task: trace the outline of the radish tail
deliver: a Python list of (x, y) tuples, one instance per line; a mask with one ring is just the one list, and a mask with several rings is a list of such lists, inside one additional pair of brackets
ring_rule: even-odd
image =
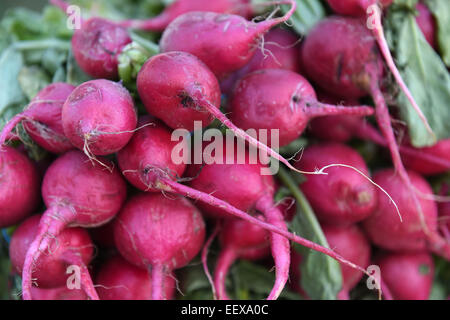
[(79, 254), (72, 251), (64, 252), (64, 258), (66, 262), (72, 265), (76, 265), (80, 267), (81, 275), (80, 273), (81, 279), (80, 278), (81, 286), (90, 300), (100, 300), (98, 295), (95, 289), (88, 269), (86, 265), (82, 260)]
[(62, 230), (70, 223), (70, 218), (72, 214), (72, 211), (65, 207), (53, 207), (55, 208), (50, 208), (45, 211), (40, 221), (37, 234), (30, 246), (26, 254), (22, 272), (22, 284), (23, 300), (32, 300), (31, 289), (33, 282), (32, 276), (33, 270), (41, 254), (49, 248), (54, 238), (59, 235)]
[(213, 299), (217, 301), (217, 293), (214, 282), (208, 267), (207, 260), (208, 252), (211, 244), (219, 232), (221, 228), (221, 223), (220, 221), (216, 221), (213, 232), (207, 240), (204, 246), (201, 254), (201, 258), (204, 271), (212, 288), (213, 295)]
[(389, 69), (392, 73), (397, 82), (411, 104), (419, 116), (421, 120), (426, 127), (427, 131), (435, 137), (434, 133), (429, 124), (428, 121), (420, 108), (417, 104), (409, 89), (405, 83), (396, 66), (390, 51), (385, 37), (381, 20), (381, 9), (377, 8), (374, 18), (375, 26), (372, 30), (381, 52), (384, 57)]
[(339, 106), (322, 103), (315, 101), (306, 102), (307, 107), (305, 113), (311, 118), (319, 117), (323, 116), (342, 115), (368, 116), (373, 115), (374, 113), (374, 108), (367, 106), (356, 106), (352, 107), (348, 106)]
[(164, 269), (163, 265), (154, 264), (151, 269), (152, 288), (151, 297), (152, 295), (152, 300), (166, 300), (164, 286)]
[(221, 300), (230, 300), (226, 292), (226, 288), (225, 283), (227, 274), (230, 267), (237, 258), (234, 249), (227, 247), (222, 250), (218, 258), (216, 266), (214, 273), (214, 286), (216, 287), (218, 299)]
[(10, 138), (15, 127), (23, 120), (27, 117), (27, 113), (23, 112), (16, 115), (9, 121), (6, 124), (3, 128), (0, 135), (0, 146), (4, 145), (6, 141)]
[(197, 200), (221, 209), (233, 216), (242, 219), (271, 232), (277, 233), (296, 243), (308, 248), (322, 253), (327, 255), (343, 264), (360, 271), (369, 276), (371, 275), (363, 268), (347, 260), (332, 250), (324, 247), (313, 242), (268, 223), (254, 217), (236, 208), (224, 201), (216, 198), (211, 195), (194, 189), (176, 182), (168, 178), (160, 178), (158, 185), (161, 190), (178, 194), (183, 195), (194, 200)]
[(268, 6), (277, 5), (281, 5), (285, 4), (291, 6), (290, 10), (286, 12), (284, 16), (266, 20), (257, 24), (257, 27), (254, 32), (258, 35), (260, 35), (268, 31), (273, 27), (277, 25), (287, 21), (292, 15), (295, 11), (297, 7), (297, 5), (296, 1), (288, 0), (284, 1), (272, 1), (265, 3), (261, 3), (257, 5), (261, 5)]
[[(289, 240), (275, 233), (271, 233), (270, 238), (272, 255), (275, 262), (275, 283), (267, 299), (270, 300), (276, 300), (279, 296), (284, 288), (289, 278), (290, 262), (290, 245)], [(273, 203), (272, 197), (264, 197), (257, 203), (257, 210), (263, 212), (267, 220), (267, 222), (280, 228), (287, 231), (287, 227), (282, 213)]]

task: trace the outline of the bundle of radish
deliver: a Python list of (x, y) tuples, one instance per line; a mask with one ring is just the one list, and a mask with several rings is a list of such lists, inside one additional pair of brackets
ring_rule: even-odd
[(13, 148), (3, 145), (0, 149), (0, 228), (8, 227), (18, 223), (33, 212), (39, 204), (39, 176), (35, 166), (25, 155)]
[(151, 272), (151, 296), (152, 300), (168, 299), (166, 285), (169, 285), (164, 279), (174, 270), (185, 266), (195, 257), (202, 247), (205, 235), (205, 224), (199, 210), (185, 198), (170, 199), (161, 194), (154, 194), (146, 193), (137, 195), (129, 199), (120, 212), (115, 222), (114, 235), (117, 248), (123, 257), (135, 266), (142, 268)]
[(223, 300), (229, 299), (226, 292), (225, 281), (230, 267), (236, 259), (256, 260), (268, 256), (270, 252), (269, 233), (265, 230), (246, 221), (235, 219), (228, 219), (223, 224), (219, 237), (222, 248), (217, 261), (214, 273), (214, 286), (217, 291), (217, 295), (218, 299)]
[(92, 158), (97, 155), (106, 155), (114, 153), (118, 151), (126, 145), (132, 136), (137, 124), (137, 116), (132, 98), (128, 91), (119, 83), (102, 79), (88, 81), (81, 84), (71, 93), (64, 104), (62, 111), (62, 123), (65, 135), (73, 145), (83, 151), (88, 157)]
[(3, 145), (13, 129), (21, 122), (26, 131), (35, 142), (43, 148), (50, 152), (60, 154), (74, 148), (70, 141), (66, 137), (63, 130), (61, 114), (63, 105), (67, 98), (76, 87), (66, 83), (52, 83), (40, 91), (31, 101), (24, 111), (13, 117), (3, 128), (0, 137), (0, 145)]
[[(68, 228), (60, 232), (48, 241), (43, 253), (32, 262), (32, 272), (35, 280), (33, 280), (34, 287), (52, 289), (60, 288), (69, 284), (70, 280), (67, 271), (69, 266), (78, 266), (80, 271), (80, 284), (84, 292), (90, 299), (99, 300), (97, 293), (94, 288), (87, 266), (93, 258), (94, 247), (87, 231), (81, 228)], [(22, 274), (24, 270), (27, 253), (38, 234), (40, 225), (41, 215), (34, 215), (23, 222), (14, 233), (10, 245), (10, 256), (13, 268), (18, 274)], [(23, 298), (28, 299), (33, 298), (33, 290), (30, 291), (30, 295), (25, 295), (25, 288)]]
[(106, 223), (114, 217), (119, 210), (126, 197), (126, 185), (118, 170), (105, 170), (104, 166), (113, 166), (107, 159), (97, 159), (104, 164), (91, 163), (88, 157), (78, 151), (69, 151), (55, 160), (46, 172), (42, 187), (42, 193), (47, 209), (42, 216), (35, 237), (29, 246), (23, 266), (22, 278), (23, 298), (27, 300), (31, 299), (32, 276), (34, 264), (41, 256), (43, 251), (50, 247), (53, 238), (57, 237), (65, 229), (69, 227), (95, 227)]
[[(104, 263), (101, 267), (96, 277), (96, 281), (98, 294), (101, 300), (151, 300), (152, 294), (152, 289), (151, 274), (146, 270), (131, 264), (119, 256), (114, 256)], [(172, 299), (175, 292), (175, 281), (173, 275), (166, 274), (163, 281), (163, 286), (165, 291), (164, 296), (168, 299)]]

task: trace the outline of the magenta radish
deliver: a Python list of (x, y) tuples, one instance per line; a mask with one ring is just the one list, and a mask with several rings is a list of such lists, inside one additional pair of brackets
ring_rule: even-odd
[[(381, 20), (381, 10), (380, 5), (383, 7), (388, 7), (392, 2), (392, 0), (384, 0), (380, 1), (376, 0), (352, 0), (343, 2), (338, 0), (328, 0), (328, 2), (335, 12), (360, 18), (360, 17), (367, 18), (367, 28), (371, 30), (379, 49), (384, 58), (389, 69), (402, 90), (405, 94), (408, 100), (419, 116), (429, 132), (432, 132), (427, 120), (420, 108), (415, 101), (410, 91), (404, 81), (397, 68), (384, 35), (383, 26)], [(365, 24), (365, 20), (360, 22)]]
[(40, 179), (36, 168), (30, 159), (25, 155), (11, 147), (3, 146), (0, 149), (0, 228), (8, 227), (14, 225), (33, 213), (39, 203), (40, 195), (39, 197)]
[(249, 62), (258, 46), (261, 37), (273, 27), (288, 20), (296, 8), (296, 1), (276, 1), (266, 3), (269, 5), (290, 4), (291, 8), (283, 17), (273, 18), (257, 23), (249, 21), (239, 15), (222, 14), (210, 12), (191, 12), (183, 14), (171, 22), (165, 30), (160, 41), (160, 46), (161, 52), (180, 51), (191, 53), (205, 63), (218, 78), (222, 78), (234, 71), (238, 70)]
[(417, 24), (424, 35), (428, 43), (435, 49), (437, 48), (436, 29), (436, 22), (434, 17), (430, 10), (428, 9), (427, 5), (421, 2), (417, 2), (416, 9), (418, 12), (416, 19)]
[[(406, 167), (424, 175), (434, 175), (448, 172), (450, 169), (450, 139), (444, 139), (439, 141), (434, 145), (429, 147), (417, 148), (406, 145), (401, 147), (402, 159)], [(406, 151), (404, 149), (411, 150), (411, 152)], [(439, 160), (434, 160), (436, 158)]]
[(0, 138), (0, 145), (3, 145), (8, 138), (15, 126), (21, 122), (26, 131), (35, 142), (43, 148), (53, 153), (63, 153), (73, 148), (73, 146), (64, 134), (61, 117), (62, 109), (63, 105), (67, 98), (76, 87), (66, 83), (52, 83), (40, 91), (30, 102), (24, 111), (16, 115), (6, 124), (1, 133)]
[[(355, 225), (345, 227), (341, 227), (328, 225), (323, 225), (322, 228), (330, 248), (333, 248), (344, 257), (352, 261), (365, 268), (366, 268), (370, 265), (371, 250), (369, 241), (359, 227)], [(355, 270), (346, 266), (342, 266), (343, 286), (337, 297), (340, 299), (345, 300), (349, 300), (349, 293), (362, 278), (362, 274)]]
[(228, 296), (226, 292), (225, 282), (229, 269), (236, 259), (257, 260), (265, 257), (269, 255), (270, 251), (269, 232), (246, 221), (235, 219), (227, 219), (223, 224), (219, 238), (222, 247), (216, 265), (214, 273), (214, 284), (217, 291), (218, 299), (223, 300), (229, 300)]
[(176, 0), (163, 11), (162, 13), (155, 17), (145, 20), (135, 20), (137, 19), (121, 21), (118, 24), (124, 27), (137, 28), (135, 29), (154, 31), (162, 31), (176, 18), (184, 13), (196, 11), (197, 12), (203, 11), (207, 12), (226, 13), (232, 13), (241, 15), (245, 17), (249, 15), (249, 0), (212, 0), (214, 1), (206, 0)]
[[(69, 228), (61, 232), (49, 241), (45, 253), (40, 255), (32, 264), (34, 282), (34, 286), (42, 288), (59, 288), (63, 286), (67, 287), (70, 281), (71, 272), (67, 272), (69, 266), (76, 265), (80, 268), (80, 285), (89, 298), (99, 300), (93, 285), (87, 266), (93, 258), (94, 247), (87, 231), (81, 228)], [(39, 231), (40, 225), (41, 215), (34, 215), (23, 222), (14, 233), (12, 237), (9, 250), (11, 262), (14, 270), (19, 274), (22, 274), (27, 253)], [(27, 299), (24, 294), (24, 299)]]
[(43, 289), (45, 288), (32, 287), (32, 295), (34, 300), (88, 300), (86, 293), (81, 289), (69, 289), (65, 284), (64, 286), (57, 288)]
[(311, 31), (303, 44), (301, 52), (303, 65), (307, 74), (326, 92), (346, 98), (355, 99), (371, 93), (376, 106), (376, 118), (381, 131), (389, 148), (394, 166), (401, 178), (405, 183), (412, 195), (412, 200), (418, 210), (417, 214), (423, 219), (424, 213), (421, 208), (419, 200), (415, 192), (409, 177), (403, 165), (392, 127), (389, 111), (379, 85), (383, 76), (383, 62), (379, 53), (376, 42), (370, 32), (359, 19), (332, 16), (321, 21)]
[(135, 266), (142, 268), (151, 272), (151, 300), (158, 300), (167, 299), (164, 278), (173, 270), (184, 267), (195, 257), (202, 247), (205, 236), (205, 224), (200, 212), (191, 202), (184, 198), (169, 198), (161, 194), (142, 193), (129, 199), (119, 214), (115, 222), (114, 235), (117, 248), (123, 257)]
[[(121, 257), (117, 255), (106, 261), (100, 268), (96, 277), (96, 282), (98, 294), (101, 300), (151, 300), (152, 287), (151, 274), (146, 270), (131, 264)], [(173, 299), (175, 292), (175, 280), (173, 275), (167, 274), (163, 280), (165, 292), (164, 294), (167, 299)]]
[[(223, 217), (231, 216), (245, 220), (264, 229), (300, 244), (321, 252), (345, 264), (364, 272), (364, 270), (337, 255), (331, 250), (288, 232), (283, 221), (283, 215), (273, 203), (273, 185), (272, 176), (260, 176), (260, 171), (263, 167), (259, 165), (238, 166), (234, 171), (232, 165), (222, 165), (216, 164), (210, 172), (195, 178), (194, 182), (200, 179), (199, 186), (204, 190), (200, 190), (180, 184), (176, 180), (178, 172), (182, 172), (183, 164), (174, 166), (170, 157), (165, 154), (173, 148), (174, 143), (170, 139), (170, 130), (158, 121), (152, 121), (153, 126), (145, 126), (146, 120), (141, 120), (142, 128), (136, 132), (128, 145), (118, 153), (119, 166), (128, 180), (144, 191), (160, 191), (178, 194), (195, 200), (207, 211), (211, 210), (216, 216)], [(281, 243), (274, 247), (279, 248), (276, 261), (286, 263), (287, 259), (284, 259), (284, 252), (289, 251), (288, 245), (283, 238), (274, 236), (272, 239)], [(254, 203), (258, 199), (258, 208), (267, 213), (267, 223), (250, 215), (246, 211), (255, 209)], [(193, 165), (191, 174), (195, 177), (197, 166)], [(245, 176), (248, 181), (239, 182)], [(277, 279), (288, 279), (283, 275)], [(222, 176), (224, 183), (219, 183)], [(283, 273), (286, 268), (279, 268)], [(202, 171), (210, 171), (203, 167)], [(161, 156), (155, 157), (156, 153)], [(220, 177), (217, 182), (216, 176)], [(247, 199), (250, 194), (251, 200)], [(248, 153), (246, 157), (248, 164)]]
[(380, 267), (381, 275), (386, 285), (389, 289), (392, 295), (395, 300), (428, 300), (430, 295), (434, 277), (434, 263), (430, 254), (426, 252), (411, 253), (405, 252), (386, 252), (375, 260), (375, 264)]
[(439, 227), (442, 233), (446, 239), (450, 242), (450, 201), (446, 201), (448, 202), (443, 202), (438, 204), (439, 220)]
[(437, 212), (437, 206), (434, 200), (430, 199), (426, 196), (434, 193), (427, 181), (419, 175), (411, 171), (407, 172), (410, 178), (414, 189), (420, 200), (420, 205), (424, 214), (422, 220), (420, 215), (417, 214), (418, 209), (412, 200), (412, 195), (403, 181), (393, 169), (385, 169), (374, 174), (374, 181), (391, 195), (402, 215), (402, 221), (399, 220), (389, 199), (379, 194), (378, 199), (378, 205), (373, 214), (362, 223), (365, 231), (373, 243), (382, 248), (393, 251), (422, 251), (428, 249), (450, 260), (450, 243), (441, 238), (438, 233)]
[(137, 124), (137, 117), (132, 98), (128, 91), (121, 84), (107, 80), (100, 79), (86, 82), (80, 85), (73, 91), (64, 104), (62, 111), (62, 122), (65, 135), (71, 142), (75, 146), (81, 150), (90, 157), (97, 155), (106, 155), (114, 153), (118, 151), (126, 145), (132, 136)]
[(148, 112), (160, 119), (173, 129), (182, 128), (190, 131), (194, 129), (196, 120), (203, 127), (208, 126), (215, 117), (230, 129), (237, 136), (247, 141), (252, 145), (260, 149), (274, 158), (282, 162), (292, 170), (296, 170), (289, 162), (272, 149), (251, 136), (233, 124), (220, 110), (220, 89), (217, 79), (204, 63), (194, 56), (185, 52), (169, 52), (156, 55), (147, 60), (141, 69), (137, 77), (137, 88), (142, 101)]
[(42, 253), (49, 247), (53, 238), (58, 236), (65, 229), (71, 227), (95, 227), (106, 223), (112, 219), (120, 209), (126, 197), (126, 184), (117, 169), (106, 170), (104, 166), (114, 167), (107, 159), (98, 159), (102, 164), (90, 162), (88, 157), (81, 152), (73, 150), (66, 153), (54, 161), (47, 171), (42, 186), (42, 194), (47, 209), (42, 216), (36, 235), (28, 250), (25, 260), (22, 275), (22, 284), (23, 296), (25, 300), (31, 299), (32, 274), (34, 262), (40, 258)]
[[(361, 221), (370, 216), (376, 207), (378, 199), (378, 194), (374, 185), (365, 177), (356, 171), (346, 167), (334, 167), (327, 169), (328, 175), (322, 176), (318, 175), (306, 177), (306, 181), (300, 184), (300, 188), (308, 199), (315, 213), (320, 221), (324, 223), (337, 224), (350, 224)], [(333, 164), (343, 164), (357, 169), (365, 175), (369, 177), (369, 170), (363, 158), (354, 150), (346, 145), (329, 143), (330, 144), (320, 144), (308, 146), (298, 158), (295, 165), (303, 170), (313, 170), (317, 167), (324, 167)]]
[[(298, 138), (305, 129), (310, 119), (321, 116), (349, 114), (354, 115), (373, 115), (373, 108), (364, 106), (351, 108), (347, 107), (334, 106), (318, 102), (314, 89), (304, 77), (292, 71), (277, 69), (265, 69), (248, 74), (239, 80), (234, 89), (230, 105), (231, 121), (243, 130), (253, 129), (257, 131), (261, 129), (272, 130), (279, 130), (279, 145), (284, 146)], [(267, 133), (267, 143), (271, 143), (271, 134)]]

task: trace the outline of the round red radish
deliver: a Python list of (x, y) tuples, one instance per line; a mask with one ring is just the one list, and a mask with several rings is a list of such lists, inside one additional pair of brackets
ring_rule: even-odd
[[(374, 185), (365, 177), (353, 169), (340, 166), (325, 169), (326, 175), (312, 175), (306, 177), (306, 181), (300, 184), (300, 187), (309, 201), (319, 219), (324, 223), (343, 224), (351, 224), (365, 219), (371, 215), (376, 207), (379, 196)], [(355, 168), (367, 176), (369, 176), (369, 171), (362, 157), (354, 149), (342, 144), (321, 144), (308, 146), (298, 158), (295, 165), (300, 169), (310, 171), (330, 165), (337, 164), (342, 164)]]
[(125, 146), (131, 138), (136, 127), (137, 121), (137, 117), (132, 98), (128, 91), (119, 83), (114, 82), (107, 80), (101, 79), (86, 82), (78, 86), (67, 99), (63, 107), (62, 114), (62, 122), (65, 134), (72, 144), (89, 155), (107, 155), (116, 152)]
[(65, 285), (58, 288), (52, 288), (48, 289), (33, 287), (31, 291), (33, 296), (34, 300), (88, 300), (88, 298), (84, 291), (80, 289), (70, 289)]
[(339, 14), (344, 15), (359, 16), (363, 16), (367, 13), (367, 9), (369, 6), (377, 3), (380, 4), (384, 7), (388, 7), (394, 0), (344, 0), (346, 1), (338, 0), (327, 0), (328, 3), (333, 10), (334, 11)]
[[(68, 279), (72, 274), (65, 273), (70, 265), (89, 264), (93, 257), (94, 247), (87, 231), (81, 228), (70, 228), (63, 231), (58, 235), (49, 241), (49, 245), (44, 254), (39, 257), (33, 264), (33, 271), (34, 285), (41, 288), (58, 288), (63, 286), (67, 286)], [(24, 264), (27, 252), (38, 233), (39, 223), (42, 215), (33, 215), (23, 222), (12, 235), (9, 251), (12, 265), (15, 272), (22, 274)], [(73, 260), (74, 255), (79, 257), (79, 261)]]
[(380, 268), (382, 278), (386, 285), (389, 289), (395, 300), (428, 300), (430, 295), (434, 277), (434, 263), (431, 255), (425, 252), (417, 253), (412, 253), (397, 252), (393, 253), (385, 253), (378, 258), (375, 262)]
[[(146, 270), (132, 265), (120, 256), (116, 256), (111, 258), (102, 265), (96, 277), (97, 290), (101, 300), (151, 300), (151, 274)], [(175, 280), (171, 274), (165, 276), (164, 282), (165, 296), (168, 300), (172, 299), (175, 293)]]
[(287, 14), (280, 18), (274, 18), (258, 23), (251, 22), (238, 15), (222, 14), (210, 12), (191, 12), (181, 15), (170, 23), (163, 33), (160, 43), (161, 52), (178, 51), (188, 52), (196, 56), (206, 64), (217, 77), (222, 78), (228, 74), (239, 69), (248, 63), (252, 57), (257, 47), (262, 35), (268, 31), (274, 26), (288, 20), (297, 7), (295, 1), (280, 1), (272, 3), (277, 4), (282, 3), (291, 5), (291, 8)]
[(6, 146), (0, 147), (0, 228), (9, 227), (19, 222), (32, 213), (37, 206), (40, 198), (39, 194), (40, 180), (37, 170), (33, 163), (25, 155), (13, 148)]
[[(402, 159), (406, 167), (419, 173), (425, 175), (433, 175), (447, 173), (450, 169), (450, 165), (438, 165), (433, 162), (427, 161), (415, 155), (409, 155), (402, 153)], [(417, 148), (409, 147), (416, 151), (420, 154), (421, 153), (429, 155), (433, 155), (450, 163), (450, 139), (444, 139), (439, 141), (434, 145), (429, 147)]]
[(152, 272), (152, 300), (166, 299), (163, 278), (174, 269), (182, 268), (194, 258), (200, 250), (203, 244), (205, 236), (205, 224), (199, 210), (185, 198), (169, 198), (161, 194), (144, 193), (130, 198), (122, 209), (117, 218), (114, 231), (116, 246), (123, 257), (136, 266)]

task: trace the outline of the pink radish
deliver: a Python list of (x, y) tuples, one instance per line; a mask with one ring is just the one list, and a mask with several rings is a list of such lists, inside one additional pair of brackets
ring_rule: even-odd
[[(286, 165), (292, 170), (296, 170), (289, 162), (272, 149), (257, 140), (233, 124), (220, 110), (220, 89), (217, 79), (204, 63), (194, 56), (185, 52), (169, 52), (153, 56), (142, 67), (137, 78), (137, 86), (140, 97), (148, 112), (162, 120), (172, 129), (183, 128), (190, 131), (194, 129), (197, 120), (203, 128), (208, 126), (215, 117), (230, 129), (233, 133)], [(368, 107), (365, 112), (369, 113)]]
[(115, 223), (114, 233), (116, 245), (122, 256), (132, 264), (151, 272), (151, 300), (167, 299), (164, 278), (173, 270), (184, 267), (195, 257), (202, 247), (205, 236), (205, 225), (199, 210), (185, 198), (168, 198), (161, 194), (155, 194), (145, 193), (130, 198), (119, 214)]
[(375, 263), (380, 267), (381, 275), (384, 281), (392, 294), (394, 299), (399, 300), (428, 300), (430, 295), (434, 276), (434, 263), (430, 254), (426, 252), (411, 253), (403, 252), (386, 252), (376, 259)]
[[(97, 290), (100, 298), (100, 300), (151, 300), (152, 285), (151, 280), (151, 276), (147, 270), (132, 265), (120, 256), (115, 256), (106, 261), (101, 267), (96, 277)], [(168, 299), (172, 299), (175, 292), (175, 281), (172, 275), (169, 274), (165, 276), (164, 282), (165, 296)]]
[(29, 215), (35, 210), (39, 203), (39, 195), (40, 179), (36, 168), (32, 162), (25, 155), (13, 148), (6, 146), (0, 147), (0, 228), (9, 227), (19, 222)]
[[(86, 21), (81, 20), (81, 28), (76, 29), (72, 37), (72, 48), (75, 59), (82, 70), (92, 77), (97, 78), (118, 79), (118, 57), (124, 47), (132, 41), (126, 29), (108, 20), (96, 17), (94, 17)], [(69, 6), (69, 4), (61, 0), (50, 0), (50, 3), (58, 7), (66, 13)]]
[(238, 15), (222, 14), (210, 12), (192, 12), (186, 13), (173, 20), (165, 30), (160, 41), (160, 46), (161, 52), (178, 51), (182, 51), (190, 53), (196, 56), (207, 65), (218, 78), (222, 78), (228, 74), (241, 68), (249, 62), (258, 46), (261, 37), (273, 27), (288, 20), (294, 12), (296, 8), (296, 1), (276, 1), (266, 3), (275, 5), (284, 4), (292, 5), (290, 9), (283, 17), (269, 19), (259, 23), (251, 22)]
[[(389, 6), (392, 2), (392, 0), (384, 0), (380, 1), (376, 0), (350, 0), (345, 2), (338, 0), (327, 0), (336, 13), (358, 17), (367, 17), (367, 26), (371, 31), (378, 45), (379, 49), (385, 60), (389, 69), (392, 73), (397, 82), (411, 104), (425, 125), (428, 131), (432, 133), (432, 130), (429, 125), (428, 122), (420, 108), (415, 101), (410, 91), (404, 81), (397, 68), (384, 35), (383, 26), (381, 20), (381, 10), (380, 6), (385, 7)], [(365, 23), (362, 20), (361, 23)]]
[(450, 243), (441, 238), (438, 233), (437, 216), (437, 204), (432, 200), (425, 197), (433, 193), (431, 188), (427, 181), (419, 175), (411, 171), (408, 173), (415, 191), (419, 196), (420, 200), (420, 204), (424, 214), (423, 221), (417, 213), (417, 208), (412, 200), (412, 195), (409, 191), (409, 189), (393, 169), (385, 169), (374, 174), (374, 181), (389, 193), (397, 204), (402, 216), (403, 221), (399, 220), (395, 213), (390, 200), (383, 196), (378, 197), (378, 206), (373, 214), (363, 222), (364, 229), (373, 243), (382, 248), (394, 251), (422, 251), (428, 249), (432, 250), (450, 260)]
[(417, 214), (423, 219), (424, 213), (421, 208), (420, 204), (410, 180), (403, 165), (391, 124), (390, 114), (380, 88), (380, 84), (383, 74), (383, 62), (379, 53), (376, 42), (371, 34), (359, 19), (332, 16), (321, 21), (311, 31), (303, 44), (301, 52), (304, 68), (308, 75), (329, 93), (346, 98), (356, 99), (369, 93), (373, 97), (376, 107), (376, 115), (377, 121), (389, 148), (395, 168), (412, 195), (412, 200), (418, 210)]
[[(401, 147), (400, 150), (402, 154), (402, 158), (405, 165), (408, 168), (424, 175), (433, 175), (445, 173), (450, 171), (450, 138), (438, 141), (435, 145), (429, 147), (417, 148), (406, 145)], [(407, 150), (411, 150), (411, 152), (405, 151)]]
[(103, 165), (91, 163), (88, 157), (76, 150), (68, 152), (56, 159), (46, 172), (42, 187), (42, 193), (47, 209), (42, 216), (36, 235), (28, 250), (23, 267), (22, 278), (23, 297), (26, 301), (31, 299), (32, 272), (34, 263), (50, 245), (53, 238), (58, 236), (63, 230), (69, 227), (95, 227), (106, 223), (114, 217), (121, 207), (126, 197), (126, 184), (117, 170), (105, 170), (104, 166), (113, 166), (107, 159), (98, 159)]
[(67, 98), (76, 87), (66, 83), (52, 83), (40, 91), (30, 102), (27, 108), (22, 112), (13, 117), (5, 126), (2, 131), (0, 137), (0, 145), (3, 145), (13, 129), (17, 124), (22, 123), (26, 131), (35, 142), (42, 147), (52, 153), (63, 153), (73, 148), (69, 140), (65, 137), (62, 125), (61, 114), (63, 105)]
[(420, 29), (424, 35), (428, 43), (435, 49), (437, 48), (436, 29), (436, 22), (434, 17), (430, 10), (428, 9), (427, 5), (419, 1), (416, 6), (418, 13), (417, 18), (416, 16), (416, 21)]
[[(298, 74), (288, 70), (274, 69), (266, 69), (251, 73), (239, 80), (234, 89), (230, 105), (231, 121), (244, 130), (255, 129), (258, 133), (258, 129), (279, 130), (279, 145), (284, 146), (298, 138), (305, 129), (310, 119), (321, 116), (349, 114), (354, 115), (372, 115), (374, 110), (370, 107), (356, 107), (352, 108), (335, 106), (319, 103), (313, 88), (305, 78)], [(271, 143), (270, 134), (267, 140)]]
[[(376, 207), (378, 200), (378, 194), (374, 185), (359, 173), (350, 168), (342, 167), (336, 167), (327, 169), (328, 175), (324, 176), (315, 175), (307, 177), (305, 182), (301, 183), (300, 187), (312, 206), (316, 215), (322, 222), (332, 224), (350, 224), (364, 220), (371, 215)], [(357, 169), (365, 175), (369, 177), (369, 170), (362, 157), (354, 149), (342, 144), (333, 144), (321, 144), (308, 146), (298, 158), (296, 166), (303, 170), (313, 170), (317, 167), (323, 167), (333, 164), (342, 164), (350, 166)]]
[(34, 300), (89, 300), (86, 294), (83, 290), (79, 289), (70, 289), (65, 286), (61, 286), (63, 287), (47, 289), (34, 287), (33, 286), (31, 291)]
[(222, 249), (219, 255), (214, 273), (214, 282), (217, 292), (219, 300), (229, 300), (228, 296), (226, 292), (225, 282), (229, 268), (237, 258), (251, 260), (255, 260), (263, 258), (269, 255), (270, 251), (269, 233), (265, 230), (250, 223), (242, 220), (234, 219), (229, 219), (223, 224), (219, 238), (222, 246)]
[[(84, 291), (90, 299), (98, 300), (98, 296), (94, 288), (87, 266), (93, 258), (94, 247), (87, 231), (80, 228), (71, 228), (62, 231), (48, 242), (48, 246), (45, 250), (45, 254), (41, 254), (37, 259), (32, 262), (33, 275), (36, 279), (35, 286), (41, 288), (58, 288), (64, 286), (68, 286), (70, 279), (67, 271), (69, 266), (74, 265), (80, 267), (80, 284)], [(27, 253), (38, 233), (40, 228), (41, 215), (34, 215), (23, 222), (13, 234), (9, 250), (12, 266), (17, 273), (22, 274)], [(24, 295), (24, 300), (29, 298)]]
[[(325, 235), (330, 248), (334, 248), (336, 251), (349, 260), (354, 261), (361, 266), (366, 268), (370, 265), (371, 250), (369, 241), (359, 227), (355, 225), (344, 227), (340, 227), (328, 225), (323, 225), (322, 229)], [(342, 300), (349, 300), (349, 293), (362, 278), (362, 274), (346, 266), (342, 266), (343, 286), (337, 297)]]
[(94, 155), (106, 155), (114, 153), (118, 151), (126, 145), (132, 136), (137, 124), (137, 116), (133, 101), (130, 94), (121, 84), (107, 80), (101, 79), (86, 82), (80, 85), (73, 91), (64, 104), (62, 111), (62, 121), (64, 132), (73, 145), (82, 150), (90, 157)]
[(174, 19), (183, 14), (188, 12), (199, 11), (222, 13), (233, 13), (245, 16), (249, 16), (249, 0), (176, 0), (163, 11), (162, 13), (155, 17), (145, 20), (136, 20), (136, 19), (120, 21), (118, 24), (124, 27), (136, 28), (137, 29), (153, 31), (163, 31)]

